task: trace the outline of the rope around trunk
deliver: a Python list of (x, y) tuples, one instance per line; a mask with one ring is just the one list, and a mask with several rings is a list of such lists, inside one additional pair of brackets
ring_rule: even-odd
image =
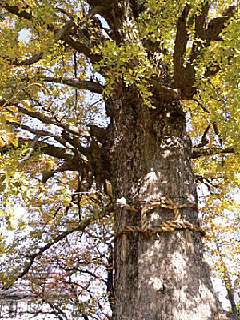
[[(123, 234), (131, 232), (137, 232), (142, 233), (155, 234), (163, 232), (170, 232), (178, 230), (188, 230), (198, 232), (200, 232), (201, 236), (205, 236), (206, 234), (205, 230), (198, 226), (196, 226), (185, 220), (182, 220), (178, 209), (187, 208), (196, 208), (198, 207), (194, 204), (189, 203), (178, 206), (174, 205), (174, 203), (171, 199), (163, 197), (158, 201), (153, 201), (148, 203), (145, 207), (140, 210), (141, 218), (141, 226), (127, 226), (120, 230), (115, 232), (114, 238), (116, 238)], [(174, 211), (175, 220), (163, 221), (160, 226), (156, 227), (151, 227), (147, 226), (147, 213), (157, 207), (166, 208)], [(127, 210), (136, 213), (140, 211), (134, 207), (127, 204), (124, 204)]]

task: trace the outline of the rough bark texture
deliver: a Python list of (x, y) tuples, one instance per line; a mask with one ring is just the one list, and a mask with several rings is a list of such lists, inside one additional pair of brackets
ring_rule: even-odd
[[(194, 225), (198, 225), (197, 208), (197, 194), (189, 157), (191, 144), (186, 132), (186, 125), (185, 116), (179, 101), (158, 101), (157, 109), (151, 109), (143, 105), (139, 99), (135, 90), (130, 90), (123, 92), (118, 87), (118, 94), (124, 98), (108, 102), (107, 108), (112, 115), (109, 136), (109, 149), (111, 156), (111, 166), (112, 182), (115, 204), (115, 233), (120, 232), (125, 226), (140, 226), (141, 222), (140, 210), (152, 201), (166, 197), (172, 200), (176, 206), (188, 204), (191, 206), (179, 210), (182, 219), (187, 220)], [(218, 319), (219, 311), (219, 305), (211, 284), (208, 265), (203, 261), (201, 236), (199, 232), (177, 231), (163, 232), (156, 235), (149, 235), (139, 232), (130, 232), (118, 235), (115, 240), (115, 310), (114, 319), (149, 320), (208, 320)], [(147, 211), (148, 226), (159, 226), (161, 221), (174, 220), (173, 210), (161, 207)], [(124, 200), (130, 206), (136, 208), (136, 212), (127, 209)], [(188, 250), (189, 244), (193, 250)]]

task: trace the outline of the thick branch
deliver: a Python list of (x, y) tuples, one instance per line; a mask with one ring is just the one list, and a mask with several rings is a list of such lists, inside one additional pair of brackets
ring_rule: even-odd
[[(67, 153), (67, 149), (65, 148), (56, 147), (52, 145), (45, 142), (39, 142), (35, 143), (33, 139), (28, 138), (18, 137), (18, 148), (22, 148), (21, 147), (26, 145), (26, 142), (28, 142), (30, 146), (34, 144), (34, 148), (36, 149), (40, 149), (42, 153), (43, 153), (61, 160), (64, 159), (69, 163), (73, 163), (73, 156)], [(6, 153), (9, 149), (13, 149), (17, 148), (10, 143), (6, 143), (6, 145), (5, 146), (0, 148), (0, 153), (2, 154)]]
[[(174, 50), (174, 87), (183, 89), (181, 99), (191, 99), (196, 92), (196, 88), (194, 87), (195, 79), (195, 75), (194, 64), (196, 60), (202, 53), (202, 48), (209, 46), (211, 41), (223, 40), (219, 36), (220, 34), (226, 26), (226, 22), (234, 15), (235, 7), (231, 6), (222, 13), (222, 17), (218, 17), (211, 20), (207, 26), (207, 17), (210, 7), (210, 3), (207, 1), (202, 7), (200, 16), (190, 17), (189, 21), (189, 25), (193, 25), (193, 21), (195, 20), (195, 39), (189, 57), (188, 62), (186, 62), (186, 67), (184, 67), (184, 58), (186, 54), (187, 32), (186, 20), (190, 9), (189, 5), (186, 6), (182, 13), (181, 17), (178, 18), (177, 25), (177, 31)], [(219, 71), (219, 67), (217, 64), (213, 70), (207, 69), (205, 75), (210, 76), (215, 75)]]
[[(92, 54), (92, 47), (90, 41), (90, 39), (86, 37), (86, 35), (82, 32), (81, 31), (73, 21), (69, 21), (59, 30), (55, 30), (55, 36), (54, 36), (56, 43), (60, 40), (64, 42), (77, 51), (77, 52), (85, 54), (88, 58), (90, 58), (91, 62), (98, 62), (101, 58), (101, 56), (94, 54)], [(80, 40), (81, 41), (74, 39), (69, 35), (71, 34), (75, 34)]]
[(235, 148), (231, 147), (227, 148), (224, 149), (220, 148), (202, 149), (197, 149), (193, 150), (191, 157), (191, 159), (196, 159), (202, 156), (208, 156), (220, 154), (238, 154), (240, 153), (236, 151)]
[[(36, 111), (30, 111), (18, 105), (18, 111), (32, 118), (35, 118), (46, 124), (53, 124), (58, 127), (62, 128), (64, 133), (70, 134), (74, 136), (80, 137), (82, 136), (78, 129), (77, 128), (73, 126), (68, 124), (64, 124), (59, 121), (56, 120), (45, 116), (41, 113)], [(12, 125), (16, 126), (23, 129), (27, 130), (32, 133), (38, 135), (48, 136), (54, 137), (55, 140), (60, 143), (66, 146), (66, 137), (61, 138), (48, 132), (48, 131), (32, 129), (30, 127), (16, 123), (12, 123)], [(67, 142), (71, 143), (75, 148), (83, 154), (86, 155), (88, 154), (87, 149), (82, 147), (80, 143), (79, 144), (78, 139), (71, 139), (71, 142), (68, 138)], [(0, 102), (0, 106), (6, 104), (6, 100), (1, 100)], [(57, 149), (65, 150), (66, 149), (60, 148)]]
[(210, 3), (207, 1), (202, 7), (200, 15), (195, 17), (195, 37), (198, 38), (202, 39), (203, 36), (205, 31), (206, 27), (207, 18), (210, 7)]
[[(81, 136), (82, 135), (78, 132), (68, 124), (64, 124), (59, 121), (59, 122), (52, 118), (45, 116), (41, 113), (36, 111), (30, 111), (25, 108), (18, 105), (18, 111), (33, 118), (35, 118), (39, 120), (43, 123), (48, 124), (53, 124), (67, 131), (72, 134), (79, 136)], [(5, 100), (1, 100), (0, 102), (0, 106), (4, 105), (6, 102)]]
[(177, 88), (181, 88), (183, 87), (184, 79), (184, 66), (183, 66), (185, 54), (186, 54), (187, 34), (186, 20), (190, 9), (190, 6), (187, 4), (184, 9), (181, 16), (178, 18), (177, 25), (177, 30), (174, 49), (174, 86)]
[(113, 14), (114, 6), (114, 2), (116, 1), (108, 0), (103, 0), (105, 1), (99, 0), (88, 0), (86, 1), (90, 6), (91, 8), (89, 13), (91, 17), (92, 16), (96, 14), (98, 14), (102, 16), (107, 22), (112, 29), (114, 29), (114, 12)]
[(171, 88), (170, 87), (162, 86), (158, 81), (154, 79), (150, 79), (149, 81), (152, 86), (153, 90), (152, 88), (153, 93), (155, 93), (159, 97), (163, 99), (172, 100), (180, 99), (181, 98), (181, 94), (180, 90)]
[(53, 77), (49, 77), (41, 76), (39, 77), (42, 81), (47, 82), (51, 82), (64, 84), (70, 86), (74, 88), (81, 89), (89, 90), (94, 93), (102, 94), (103, 88), (103, 87), (100, 83), (96, 82), (88, 81), (82, 81), (76, 78), (72, 77), (59, 77), (57, 78)]
[(234, 12), (236, 9), (236, 7), (235, 6), (231, 6), (223, 12), (223, 16), (222, 17), (218, 17), (213, 19), (209, 22), (208, 27), (206, 30), (206, 32), (202, 38), (202, 40), (206, 40), (207, 44), (211, 41), (221, 40), (219, 37), (220, 33), (222, 32), (225, 27), (226, 29), (226, 23), (230, 18), (234, 16)]
[[(34, 129), (25, 124), (11, 123), (12, 125), (30, 132), (38, 137), (45, 136), (45, 137), (49, 136), (54, 138), (59, 143), (65, 146), (65, 148), (57, 147), (53, 144), (50, 144), (44, 141), (33, 142), (33, 140), (28, 137), (18, 137), (18, 146), (19, 148), (27, 142), (31, 150), (27, 157), (25, 157), (19, 163), (30, 158), (31, 155), (36, 149), (42, 153), (64, 161), (57, 169), (48, 171), (43, 173), (42, 181), (46, 182), (49, 178), (53, 177), (56, 172), (75, 171), (83, 173), (87, 176), (90, 175), (95, 178), (95, 181), (100, 190), (105, 179), (109, 179), (109, 174), (108, 170), (109, 166), (107, 155), (94, 139), (96, 139), (104, 145), (106, 141), (106, 130), (92, 125), (90, 128), (89, 138), (90, 144), (88, 147), (83, 147), (79, 141), (79, 136), (81, 136), (77, 130), (70, 127), (54, 121), (38, 112), (28, 110), (22, 107), (19, 107), (19, 111), (33, 118), (35, 117), (44, 123), (50, 123), (64, 128), (61, 137), (45, 130)], [(16, 148), (11, 142), (6, 140), (3, 146), (0, 150), (1, 153), (6, 153), (9, 149)]]
[[(222, 12), (222, 17), (218, 17), (211, 20), (208, 25), (206, 20), (210, 5), (207, 1), (206, 4), (202, 7), (202, 11), (200, 16), (195, 17), (195, 39), (189, 58), (190, 63), (193, 63), (202, 53), (202, 48), (210, 46), (211, 41), (218, 41), (223, 39), (220, 36), (220, 34), (227, 25), (226, 23), (228, 22), (230, 18), (234, 16), (234, 11), (235, 13), (236, 8), (235, 6), (231, 6)], [(206, 68), (205, 77), (213, 76), (219, 72), (220, 68), (216, 61), (216, 64)]]
[(14, 59), (8, 56), (4, 56), (3, 58), (7, 60), (10, 64), (16, 66), (31, 65), (38, 62), (42, 59), (43, 55), (42, 53), (38, 53), (40, 54), (36, 54), (29, 58), (25, 59), (21, 61), (18, 60), (20, 59)]
[(208, 137), (206, 137), (211, 125), (208, 125), (204, 132), (204, 133), (201, 138), (201, 142), (198, 144), (197, 148), (202, 148), (208, 144), (209, 142), (210, 141), (206, 138)]
[[(45, 183), (46, 183), (47, 180), (54, 176), (54, 174), (59, 172), (74, 171), (80, 171), (80, 161), (76, 161), (80, 159), (73, 158), (69, 161), (65, 161), (61, 166), (60, 165), (57, 169), (44, 172), (43, 171), (42, 178), (42, 182)], [(84, 162), (82, 162), (82, 171), (84, 171), (86, 166)], [(84, 166), (84, 170), (83, 169)]]
[(187, 18), (191, 7), (187, 4), (184, 9), (181, 16), (177, 19), (177, 30), (174, 49), (174, 87), (181, 89), (181, 99), (191, 99), (196, 92), (196, 88), (194, 87), (195, 79), (195, 72), (193, 63), (191, 61), (186, 62), (186, 67), (184, 67), (184, 62), (186, 54), (186, 47), (188, 39), (187, 28)]
[(90, 133), (91, 137), (95, 137), (99, 142), (104, 143), (106, 141), (107, 135), (107, 130), (104, 128), (99, 127), (96, 125), (90, 125)]
[(0, 2), (0, 6), (4, 7), (9, 12), (22, 18), (24, 18), (28, 20), (31, 20), (32, 18), (32, 14), (24, 10), (19, 10), (19, 7), (17, 6), (11, 6), (9, 5), (4, 1), (3, 0), (1, 4)]
[(58, 142), (64, 146), (66, 146), (66, 141), (58, 136), (48, 131), (44, 130), (42, 130), (34, 129), (26, 125), (12, 122), (6, 121), (6, 123), (7, 123), (14, 126), (27, 131), (31, 132), (31, 133), (40, 137), (41, 136), (50, 137), (54, 138), (54, 140)]

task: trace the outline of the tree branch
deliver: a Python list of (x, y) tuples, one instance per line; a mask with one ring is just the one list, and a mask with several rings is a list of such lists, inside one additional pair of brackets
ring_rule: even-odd
[[(33, 118), (35, 118), (39, 120), (43, 123), (48, 124), (53, 124), (67, 131), (72, 134), (77, 135), (80, 137), (81, 135), (81, 133), (76, 130), (72, 129), (72, 127), (68, 124), (64, 124), (59, 121), (59, 122), (54, 119), (48, 117), (43, 115), (41, 112), (34, 111), (30, 111), (23, 107), (18, 105), (18, 111)], [(7, 103), (6, 102), (5, 100), (1, 100), (0, 102), (0, 106), (2, 106)]]
[[(22, 18), (24, 18), (28, 20), (31, 20), (32, 18), (32, 14), (24, 10), (19, 10), (19, 7), (17, 6), (12, 6), (8, 5), (5, 1), (1, 1), (0, 6), (3, 7), (9, 12)], [(27, 5), (25, 8), (28, 7)]]
[(74, 29), (77, 29), (77, 25), (72, 21), (67, 21), (65, 25), (60, 29), (59, 30), (55, 30), (54, 38), (57, 43), (60, 39), (61, 40), (65, 42), (79, 52), (84, 53), (88, 58), (91, 54), (91, 47), (89, 39), (85, 36), (84, 35), (81, 43), (71, 38), (70, 35), (74, 33)]
[[(107, 155), (95, 140), (97, 138), (103, 145), (106, 141), (106, 130), (93, 125), (90, 128), (89, 139), (90, 145), (87, 147), (83, 147), (79, 141), (79, 136), (82, 137), (77, 130), (70, 127), (72, 126), (57, 123), (50, 118), (43, 116), (40, 112), (30, 111), (20, 106), (19, 107), (19, 111), (33, 118), (36, 118), (44, 123), (50, 123), (63, 128), (62, 136), (60, 137), (48, 131), (34, 129), (26, 125), (13, 122), (10, 124), (18, 128), (28, 131), (37, 136), (53, 137), (58, 142), (65, 146), (65, 148), (57, 147), (53, 144), (50, 144), (44, 141), (40, 141), (36, 142), (28, 137), (18, 137), (18, 147), (14, 146), (10, 141), (6, 139), (4, 146), (0, 148), (0, 153), (6, 153), (10, 149), (19, 148), (28, 143), (30, 150), (27, 156), (20, 161), (19, 164), (25, 160), (29, 159), (31, 155), (36, 150), (42, 153), (64, 161), (57, 169), (44, 172), (42, 176), (42, 181), (45, 182), (57, 172), (74, 171), (80, 172), (86, 177), (94, 177), (97, 186), (100, 190), (106, 179), (109, 179), (109, 174), (108, 167), (109, 169), (108, 157)], [(7, 104), (3, 99), (0, 104)]]
[(42, 182), (44, 183), (48, 182), (46, 181), (55, 175), (54, 174), (59, 172), (74, 171), (80, 171), (80, 165), (77, 160), (76, 162), (73, 158), (72, 161), (66, 161), (60, 166), (57, 169), (44, 172), (43, 171), (42, 178)]
[(174, 49), (174, 87), (180, 89), (181, 89), (181, 99), (192, 99), (194, 94), (196, 93), (196, 88), (194, 87), (195, 79), (195, 73), (194, 66), (192, 62), (186, 62), (186, 67), (184, 67), (184, 61), (186, 54), (186, 47), (188, 39), (187, 28), (187, 19), (190, 9), (190, 5), (186, 4), (181, 16), (177, 19), (177, 30)]
[(208, 144), (209, 142), (209, 141), (206, 137), (211, 125), (209, 124), (205, 130), (204, 133), (201, 138), (201, 142), (197, 145), (197, 148), (202, 148)]
[(204, 35), (206, 27), (207, 18), (210, 7), (210, 4), (208, 0), (202, 7), (201, 12), (199, 16), (195, 16), (195, 38), (200, 38), (201, 40), (203, 36), (204, 38)]
[(100, 219), (104, 217), (108, 214), (112, 212), (113, 208), (112, 204), (111, 206), (103, 208), (102, 207), (102, 212), (97, 215), (99, 216), (92, 217), (80, 222), (80, 223), (77, 227), (67, 231), (63, 232), (55, 238), (52, 241), (41, 248), (35, 253), (29, 256), (29, 264), (28, 262), (21, 273), (13, 278), (10, 284), (4, 286), (4, 290), (8, 289), (12, 286), (14, 282), (23, 277), (27, 274), (34, 262), (36, 258), (40, 256), (46, 251), (54, 245), (58, 243), (60, 241), (64, 239), (70, 234), (74, 233), (75, 232), (82, 232), (94, 221)]
[[(61, 128), (66, 132), (75, 136), (82, 137), (82, 135), (80, 131), (74, 126), (70, 124), (64, 124), (59, 121), (55, 119), (53, 119), (43, 115), (42, 113), (35, 111), (30, 111), (23, 107), (17, 104), (8, 103), (6, 100), (0, 100), (0, 107), (6, 106), (4, 107), (8, 110), (7, 106), (12, 105), (16, 105), (21, 113), (26, 115), (32, 118), (35, 118), (46, 124), (53, 124)], [(21, 127), (26, 130), (35, 134), (39, 133), (38, 132), (38, 131), (27, 126), (16, 123), (11, 123), (15, 126)], [(64, 140), (55, 135), (54, 134), (54, 138), (56, 138), (56, 141), (60, 142), (62, 145)], [(80, 144), (77, 145), (79, 146), (77, 146), (81, 152), (85, 154), (84, 152), (85, 148), (82, 148)], [(40, 131), (43, 132), (43, 135), (47, 135), (47, 131)], [(49, 135), (53, 136), (50, 132)], [(58, 141), (57, 139), (61, 139), (61, 140)], [(76, 146), (76, 144), (73, 145)]]
[[(226, 22), (233, 16), (234, 16), (235, 6), (231, 6), (222, 13), (222, 17), (218, 17), (211, 20), (207, 26), (207, 17), (210, 7), (210, 3), (207, 1), (202, 7), (201, 12), (199, 16), (191, 17), (189, 19), (189, 26), (192, 25), (195, 19), (195, 38), (189, 57), (189, 61), (186, 62), (186, 67), (184, 67), (184, 58), (186, 54), (186, 46), (188, 39), (186, 21), (190, 8), (187, 4), (177, 22), (177, 30), (174, 49), (174, 87), (182, 89), (181, 99), (191, 99), (196, 92), (196, 88), (194, 87), (195, 79), (194, 61), (202, 54), (202, 48), (209, 46), (211, 41), (223, 40), (219, 36), (220, 34), (226, 26)], [(207, 69), (206, 72), (206, 76), (211, 76), (216, 74), (219, 70), (219, 66), (217, 64), (213, 70)]]
[(18, 160), (18, 164), (20, 164), (24, 161), (28, 160), (31, 156), (31, 155), (33, 152), (38, 142), (38, 140), (39, 136), (37, 134), (33, 139), (31, 143), (29, 145), (29, 150), (28, 154), (24, 156), (21, 160)]
[[(39, 18), (37, 22), (45, 26), (48, 30), (53, 31), (54, 31), (55, 35), (55, 40), (57, 41), (61, 40), (66, 43), (80, 53), (82, 53), (86, 55), (93, 63), (98, 61), (101, 60), (101, 56), (100, 56), (96, 54), (92, 54), (91, 49), (90, 41), (88, 40), (89, 41), (80, 42), (76, 39), (72, 39), (69, 34), (70, 32), (73, 28), (77, 29), (76, 23), (75, 25), (73, 21), (68, 21), (62, 29), (58, 30), (56, 28), (53, 24), (46, 23), (43, 21), (39, 21)], [(2, 7), (6, 8), (8, 12), (18, 16), (18, 17), (27, 19), (28, 21), (34, 20), (34, 16), (30, 13), (24, 10), (20, 10), (18, 6), (11, 6), (6, 3), (7, 2), (2, 2), (1, 4), (0, 2), (0, 7)]]
[(107, 135), (107, 130), (104, 128), (99, 127), (96, 125), (90, 125), (90, 135), (91, 137), (95, 137), (100, 143), (104, 143), (106, 141)]
[(94, 93), (102, 94), (103, 88), (104, 88), (101, 84), (97, 82), (87, 81), (82, 81), (76, 78), (72, 77), (57, 77), (59, 78), (52, 77), (38, 76), (38, 78), (45, 82), (49, 82), (58, 83), (64, 84), (70, 86), (74, 88), (80, 89), (89, 90)]
[(18, 122), (12, 122), (6, 121), (6, 123), (12, 125), (21, 129), (24, 130), (28, 131), (35, 135), (39, 137), (42, 136), (48, 137), (48, 136), (53, 138), (58, 142), (64, 146), (66, 146), (66, 141), (58, 136), (48, 131), (44, 130), (33, 129), (30, 127), (26, 125), (17, 123)]
[(205, 111), (205, 112), (210, 113), (210, 112), (199, 100), (195, 99), (192, 100), (198, 103), (197, 104)]
[(114, 27), (114, 16), (113, 12), (114, 8), (114, 2), (116, 1), (108, 0), (88, 0), (86, 1), (90, 6), (91, 8), (89, 12), (90, 16), (97, 14), (101, 15), (107, 22), (112, 29), (113, 31)]
[(197, 149), (193, 150), (191, 157), (191, 159), (196, 159), (202, 156), (208, 156), (220, 154), (238, 154), (240, 153), (236, 151), (235, 148), (231, 147), (227, 148), (224, 149), (220, 148), (202, 149)]
[(8, 61), (11, 65), (18, 66), (31, 65), (38, 62), (42, 59), (43, 55), (43, 53), (39, 53), (37, 54), (36, 54), (31, 57), (26, 59), (19, 62), (19, 60), (18, 59), (14, 59), (8, 56), (3, 56), (4, 59)]
[(150, 79), (149, 81), (153, 88), (152, 91), (161, 98), (164, 99), (162, 98), (169, 100), (176, 100), (181, 98), (181, 93), (179, 89), (174, 89), (169, 87), (163, 86), (156, 80), (154, 79)]
[[(223, 39), (219, 36), (220, 34), (226, 26), (226, 22), (228, 22), (230, 18), (234, 16), (234, 11), (236, 11), (236, 6), (231, 6), (222, 12), (222, 17), (218, 17), (213, 19), (207, 24), (207, 15), (211, 6), (208, 1), (202, 8), (200, 16), (195, 17), (195, 38), (189, 58), (190, 63), (193, 63), (202, 53), (202, 48), (210, 46), (211, 41), (218, 41)], [(221, 67), (217, 63), (213, 65), (206, 68), (205, 77), (209, 77), (214, 75), (218, 73)], [(197, 39), (202, 39), (200, 40)]]
[(222, 17), (218, 17), (211, 20), (209, 23), (205, 33), (203, 35), (202, 40), (206, 40), (207, 45), (211, 42), (209, 41), (214, 41), (221, 40), (221, 38), (219, 38), (219, 34), (223, 31), (224, 28), (226, 28), (226, 23), (230, 18), (234, 16), (234, 12), (236, 9), (236, 7), (234, 6), (230, 6), (229, 8), (225, 10), (222, 14)]
[(186, 54), (187, 35), (186, 20), (189, 13), (190, 7), (187, 3), (184, 9), (181, 16), (178, 18), (177, 23), (177, 30), (174, 49), (174, 87), (177, 88), (181, 88), (183, 87), (184, 79), (184, 66), (183, 66), (185, 54)]
[[(65, 160), (69, 163), (73, 163), (73, 156), (67, 153), (67, 149), (65, 148), (56, 147), (45, 142), (40, 142), (34, 143), (33, 139), (28, 138), (18, 137), (18, 148), (22, 148), (21, 147), (26, 145), (26, 142), (28, 142), (30, 147), (34, 144), (34, 148), (37, 149), (39, 148), (41, 151), (43, 153), (56, 158), (60, 160), (64, 159)], [(0, 153), (2, 154), (6, 153), (10, 149), (15, 149), (17, 148), (10, 143), (9, 143), (5, 145), (6, 146), (0, 148)]]

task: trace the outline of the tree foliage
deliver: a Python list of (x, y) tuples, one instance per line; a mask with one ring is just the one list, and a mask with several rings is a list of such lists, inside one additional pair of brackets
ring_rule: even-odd
[[(36, 298), (48, 303), (52, 312), (62, 320), (70, 314), (87, 319), (101, 319), (110, 318), (113, 295), (113, 211), (111, 181), (108, 165), (108, 156), (105, 151), (106, 129), (112, 110), (104, 110), (104, 102), (110, 99), (116, 83), (123, 82), (126, 88), (135, 87), (144, 104), (153, 109), (155, 99), (181, 100), (188, 117), (188, 130), (193, 143), (192, 152), (194, 170), (200, 193), (200, 216), (207, 233), (206, 240), (207, 255), (214, 274), (226, 277), (226, 270), (239, 276), (239, 207), (237, 196), (239, 185), (239, 117), (240, 31), (239, 8), (230, 1), (179, 1), (171, 0), (121, 1), (8, 0), (0, 2), (0, 49), (1, 81), (0, 120), (1, 124), (0, 147), (1, 154), (0, 175), (1, 204), (0, 213), (2, 230), (0, 247), (1, 255), (0, 279), (4, 290), (18, 281), (26, 280)], [(123, 26), (120, 21), (125, 11), (132, 9), (133, 16)], [(50, 293), (54, 291), (59, 300), (52, 302)], [(16, 208), (17, 204), (26, 210), (22, 213)]]

